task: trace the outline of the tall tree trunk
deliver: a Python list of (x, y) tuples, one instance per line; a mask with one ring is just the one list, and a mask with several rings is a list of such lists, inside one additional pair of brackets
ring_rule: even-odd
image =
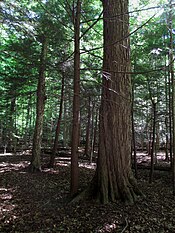
[(68, 141), (69, 135), (68, 130), (69, 124), (68, 126), (67, 111), (67, 102), (65, 97), (64, 102), (64, 106), (63, 117), (64, 121), (63, 125), (64, 123), (63, 134), (63, 146), (66, 147), (68, 146)]
[(94, 162), (93, 161), (94, 154), (96, 143), (97, 130), (98, 120), (98, 110), (96, 104), (95, 106), (95, 102), (93, 105), (92, 114), (92, 127), (91, 142), (91, 148), (90, 159), (90, 163)]
[(154, 168), (154, 158), (155, 144), (155, 140), (156, 124), (156, 101), (155, 103), (153, 99), (152, 101), (153, 115), (153, 127), (152, 136), (151, 151), (151, 167), (149, 180), (150, 184), (153, 180)]
[(37, 95), (36, 114), (35, 130), (34, 131), (33, 142), (32, 155), (31, 160), (30, 169), (32, 172), (41, 170), (41, 154), (40, 156), (41, 150), (41, 145), (43, 128), (44, 110), (46, 97), (45, 90), (45, 73), (46, 65), (47, 45), (47, 39), (43, 34), (42, 46), (40, 62), (39, 78), (38, 80)]
[(85, 150), (84, 155), (89, 157), (90, 138), (90, 132), (91, 118), (91, 99), (89, 96), (88, 101), (88, 107), (87, 105), (88, 111), (87, 119), (86, 132), (86, 139)]
[[(165, 70), (165, 100), (166, 108), (165, 123), (165, 130), (166, 134), (165, 149), (165, 161), (169, 161), (169, 139), (168, 135), (169, 131), (168, 124), (168, 118), (169, 114), (168, 107), (168, 86), (167, 73)], [(165, 66), (166, 64), (166, 55), (165, 57)]]
[(11, 100), (10, 107), (9, 122), (9, 136), (8, 134), (9, 139), (8, 144), (8, 148), (10, 151), (14, 150), (14, 139), (13, 141), (14, 137), (13, 135), (15, 132), (14, 133), (15, 124), (14, 126), (14, 121), (15, 115), (14, 117), (15, 112), (16, 102), (16, 97), (14, 91), (12, 91), (11, 94), (12, 95)]
[(134, 152), (134, 166), (135, 174), (135, 178), (138, 178), (137, 163), (136, 147), (135, 133), (134, 120), (134, 82), (132, 85), (132, 99), (131, 112), (132, 128), (132, 146), (133, 150), (131, 151), (131, 157), (132, 155), (132, 151)]
[(51, 156), (50, 158), (49, 167), (54, 167), (55, 158), (58, 147), (58, 142), (60, 131), (60, 127), (62, 116), (63, 105), (64, 93), (64, 74), (62, 74), (62, 82), (61, 95), (60, 104), (59, 115), (58, 119), (57, 124), (55, 135), (54, 143)]
[(156, 114), (157, 100), (157, 96), (154, 96), (151, 89), (151, 85), (149, 79), (147, 79), (149, 93), (150, 99), (152, 103), (152, 117), (150, 131), (150, 150), (151, 162), (151, 166), (149, 180), (150, 184), (153, 180), (154, 167), (155, 151), (155, 145), (156, 123)]
[(173, 142), (172, 127), (172, 88), (171, 88), (172, 86), (170, 74), (170, 71), (168, 75), (169, 89), (169, 136), (170, 134), (169, 139), (169, 143), (170, 159), (170, 165), (172, 168), (172, 163), (173, 161), (172, 162), (173, 155), (172, 157), (173, 151)]
[(131, 152), (131, 80), (128, 73), (130, 70), (130, 57), (129, 55), (130, 49), (128, 36), (129, 32), (128, 0), (121, 1), (111, 0), (103, 0), (104, 17), (104, 57), (103, 70), (102, 93), (100, 111), (99, 138), (99, 147), (97, 167), (96, 173), (90, 187), (92, 194), (103, 203), (120, 199), (130, 203), (134, 202), (136, 198), (136, 194), (140, 193), (135, 179), (132, 173), (130, 156)]
[(174, 57), (173, 53), (174, 49), (173, 40), (173, 26), (172, 22), (173, 10), (173, 4), (172, 0), (169, 1), (170, 6), (169, 23), (170, 41), (169, 56), (170, 70), (170, 74), (172, 85), (172, 126), (173, 148), (172, 146), (173, 156), (172, 166), (173, 176), (173, 195), (175, 195), (175, 88), (174, 71)]
[(30, 117), (31, 113), (31, 105), (32, 97), (30, 92), (28, 99), (27, 109), (26, 120), (25, 128), (24, 141), (25, 146), (27, 147), (27, 143), (29, 142), (28, 139), (29, 141), (29, 137), (30, 131), (29, 133), (30, 124), (29, 126), (30, 120), (31, 115)]
[(73, 196), (77, 193), (78, 189), (79, 178), (78, 159), (78, 154), (79, 134), (79, 130), (80, 118), (79, 120), (80, 114), (80, 64), (80, 22), (81, 4), (81, 0), (77, 0), (76, 11), (75, 15), (74, 30), (75, 37), (74, 38), (74, 47), (75, 45), (74, 52), (74, 87), (73, 108), (73, 120), (72, 129), (71, 150), (71, 196)]

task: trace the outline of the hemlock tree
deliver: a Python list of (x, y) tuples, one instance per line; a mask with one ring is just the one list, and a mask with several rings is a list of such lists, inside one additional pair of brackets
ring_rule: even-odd
[(103, 69), (102, 92), (100, 112), (99, 139), (99, 147), (97, 167), (95, 176), (88, 190), (99, 199), (102, 203), (106, 203), (110, 201), (116, 201), (117, 199), (121, 199), (132, 204), (135, 200), (137, 195), (141, 193), (133, 176), (131, 169), (130, 159), (131, 133), (131, 82), (129, 73), (130, 69), (130, 59), (129, 30), (128, 0), (121, 1), (117, 0), (103, 0), (104, 24), (104, 52)]
[(47, 39), (43, 34), (42, 41), (42, 49), (41, 53), (40, 66), (38, 82), (37, 93), (36, 115), (35, 130), (34, 129), (33, 143), (32, 154), (30, 168), (31, 171), (40, 171), (41, 169), (41, 154), (40, 156), (41, 150), (41, 144), (43, 128), (44, 113), (44, 109), (46, 97), (45, 90), (45, 72), (46, 66), (47, 46)]
[(48, 166), (52, 168), (54, 167), (55, 159), (56, 154), (58, 149), (58, 144), (60, 132), (61, 124), (63, 110), (64, 96), (65, 76), (64, 72), (62, 75), (61, 95), (60, 99), (59, 114), (56, 127), (55, 135), (54, 144), (52, 149), (52, 153), (50, 157), (50, 161)]
[(79, 180), (78, 159), (78, 151), (79, 135), (80, 105), (80, 96), (79, 98), (80, 92), (80, 24), (81, 4), (81, 0), (77, 0), (76, 5), (76, 10), (74, 26), (74, 87), (73, 108), (73, 118), (72, 127), (71, 148), (71, 188), (70, 186), (71, 192), (71, 196), (73, 196), (77, 193), (78, 189)]

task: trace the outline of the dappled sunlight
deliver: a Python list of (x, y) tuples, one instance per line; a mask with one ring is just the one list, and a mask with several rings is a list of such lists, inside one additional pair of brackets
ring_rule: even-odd
[[(56, 165), (60, 166), (64, 166), (69, 167), (71, 164), (71, 157), (60, 157), (56, 158)], [(96, 167), (96, 163), (92, 162), (94, 163), (90, 163), (90, 162), (86, 160), (82, 160), (82, 158), (79, 162), (79, 167), (87, 168), (89, 169), (93, 169), (93, 171)]]
[(164, 153), (157, 153), (156, 158), (159, 160), (165, 160), (166, 157)]
[[(66, 205), (69, 200), (70, 178), (70, 170), (71, 156), (58, 156), (54, 159), (56, 164), (55, 168), (46, 168), (51, 155), (43, 154), (42, 159), (43, 169), (41, 173), (29, 173), (25, 168), (30, 164), (29, 156), (17, 155), (0, 157), (1, 184), (0, 187), (0, 232), (41, 232), (39, 231), (49, 232), (55, 230), (55, 232), (79, 232), (83, 229), (83, 232), (96, 232), (100, 233), (111, 232), (126, 232), (131, 228), (131, 232), (137, 232), (140, 226), (137, 222), (137, 215), (138, 209), (131, 208), (132, 214), (127, 213), (128, 220), (123, 213), (122, 204), (116, 203), (100, 206), (95, 202), (90, 204), (88, 201), (77, 205)], [(160, 208), (164, 205), (164, 197), (172, 191), (166, 179), (163, 186), (158, 178), (154, 184), (158, 192), (154, 190), (150, 190), (152, 186), (149, 187), (148, 193), (143, 189), (147, 187), (147, 183), (142, 181), (148, 176), (143, 173), (141, 184), (144, 192), (149, 197), (148, 201), (158, 195), (163, 195), (151, 201), (150, 207), (153, 201), (159, 206), (156, 200), (161, 201)], [(95, 162), (92, 163), (87, 159), (80, 155), (79, 161), (80, 179), (80, 191), (85, 189), (93, 177), (96, 166)], [(138, 153), (137, 156), (140, 160), (149, 161), (151, 157), (146, 153)], [(157, 155), (158, 161), (163, 161), (164, 157), (164, 153), (158, 151)], [(169, 195), (166, 200), (170, 202), (172, 206), (171, 211), (172, 217), (175, 209)], [(138, 214), (143, 219), (147, 218), (148, 213), (146, 211)], [(150, 208), (150, 215), (157, 214), (157, 208), (155, 211)], [(151, 215), (149, 222), (152, 223), (152, 216)], [(144, 203), (141, 207), (144, 211)], [(145, 162), (145, 166), (150, 165)], [(160, 185), (159, 190), (156, 185)], [(165, 179), (168, 175), (166, 172)], [(163, 193), (162, 186), (165, 190)], [(147, 172), (147, 169), (142, 171)], [(69, 220), (74, 219), (74, 221)]]
[(151, 158), (147, 153), (140, 153), (140, 152), (136, 154), (137, 162), (139, 163), (150, 162)]
[(118, 221), (114, 221), (113, 223), (106, 223), (104, 226), (97, 230), (97, 232), (101, 233), (106, 232), (114, 232), (114, 230), (117, 230), (118, 226), (119, 226)]
[(27, 157), (25, 158), (18, 155), (16, 155), (11, 153), (8, 153), (4, 154), (0, 154), (0, 173), (2, 173), (14, 171), (18, 171), (22, 172), (20, 171), (25, 168), (29, 165), (29, 161), (26, 160), (28, 160)]
[(96, 168), (96, 163), (84, 162), (79, 162), (79, 167), (81, 167), (95, 170)]
[(0, 154), (0, 157), (13, 156), (14, 156), (14, 153), (2, 153), (4, 154)]
[(71, 158), (69, 157), (58, 157), (57, 160), (62, 161), (70, 161)]
[[(151, 159), (151, 156), (149, 155), (147, 154), (149, 153), (143, 152), (137, 152), (136, 156), (138, 164), (139, 163), (150, 163)], [(165, 153), (162, 152), (158, 152), (155, 157), (155, 154), (154, 156), (157, 160), (159, 162), (165, 162), (165, 157), (166, 159)]]
[(54, 160), (56, 161), (56, 165), (61, 166), (69, 167), (71, 163), (71, 157), (58, 157)]
[(0, 220), (2, 220), (3, 219), (5, 224), (7, 224), (11, 222), (9, 221), (15, 220), (17, 217), (14, 210), (16, 206), (17, 205), (13, 204), (13, 194), (15, 191), (15, 190), (11, 188), (7, 189), (8, 188), (1, 187), (0, 190)]
[(59, 162), (57, 163), (56, 164), (56, 165), (61, 166), (69, 167), (71, 163), (69, 162)]
[(3, 200), (9, 200), (13, 198), (11, 197), (13, 197), (11, 193), (7, 193), (9, 190), (10, 189), (0, 188), (0, 199)]
[(59, 174), (59, 170), (56, 170), (52, 168), (45, 168), (41, 171), (43, 172), (53, 174)]
[(0, 165), (0, 173), (15, 171), (17, 171), (21, 169), (23, 169), (30, 164), (29, 163), (28, 161), (23, 161), (21, 162), (15, 163), (5, 162), (1, 162)]

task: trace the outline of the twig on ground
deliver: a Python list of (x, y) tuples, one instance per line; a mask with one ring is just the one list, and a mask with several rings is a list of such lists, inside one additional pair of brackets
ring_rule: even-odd
[(122, 231), (120, 232), (123, 233), (124, 233), (128, 227), (129, 225), (128, 221), (128, 217), (126, 217), (125, 220), (126, 224)]

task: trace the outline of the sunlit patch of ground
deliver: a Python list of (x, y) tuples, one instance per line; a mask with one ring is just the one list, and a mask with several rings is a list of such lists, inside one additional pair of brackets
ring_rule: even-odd
[(5, 162), (1, 162), (0, 165), (0, 173), (15, 171), (19, 171), (17, 170), (24, 168), (28, 165), (29, 165), (29, 162), (27, 161), (22, 161), (24, 162), (15, 163)]
[[(69, 157), (59, 157), (57, 158), (56, 159), (56, 165), (69, 167), (71, 164), (71, 158)], [(78, 162), (80, 168), (81, 167), (85, 167), (83, 168), (93, 169), (93, 171), (96, 167), (96, 163), (92, 162), (94, 163), (90, 163), (90, 162), (86, 160), (82, 160), (82, 159)]]
[(64, 166), (69, 167), (71, 163), (71, 161), (70, 157), (58, 157), (55, 159), (56, 165), (60, 166)]
[(97, 229), (97, 232), (100, 233), (111, 232), (115, 232), (117, 230), (119, 223), (118, 225), (118, 221), (113, 221), (115, 222), (108, 224), (110, 223), (107, 223), (102, 227), (99, 229)]
[(0, 187), (0, 221), (2, 221), (6, 224), (7, 224), (11, 221), (16, 219), (17, 217), (15, 212), (14, 211), (14, 210), (16, 206), (13, 202), (13, 193), (16, 191), (11, 188), (6, 188)]
[(9, 156), (13, 156), (15, 154), (11, 153), (2, 153), (4, 154), (0, 154), (0, 157), (3, 157), (6, 156), (4, 157)]
[(79, 162), (79, 167), (88, 168), (86, 169), (91, 169), (95, 170), (96, 168), (96, 163), (83, 162)]
[[(150, 163), (151, 159), (151, 158), (150, 154), (149, 156), (147, 152), (137, 152), (136, 156), (137, 162), (138, 163)], [(155, 160), (157, 163), (170, 163), (166, 161), (165, 160), (165, 153), (163, 152), (158, 152), (155, 157), (155, 155), (154, 154)]]

